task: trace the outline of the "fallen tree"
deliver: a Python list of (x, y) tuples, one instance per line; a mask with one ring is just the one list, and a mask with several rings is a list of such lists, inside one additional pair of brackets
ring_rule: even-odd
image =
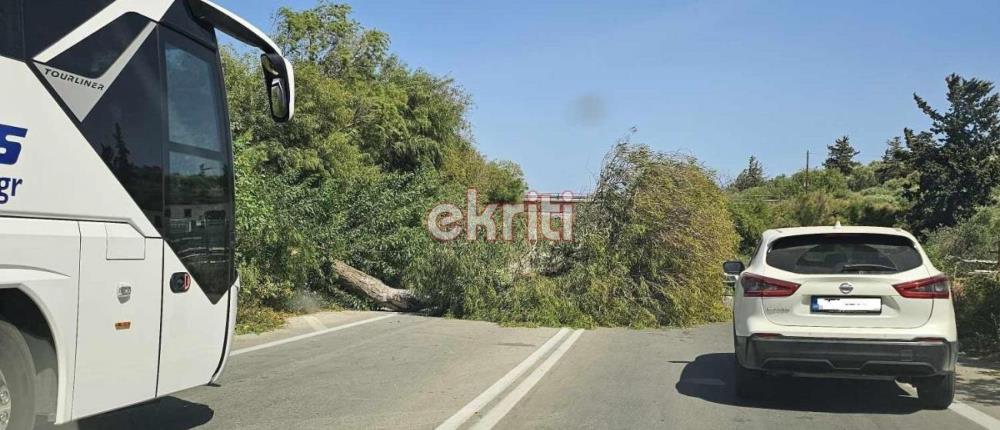
[(352, 293), (363, 295), (371, 299), (381, 306), (394, 311), (409, 312), (422, 310), (424, 306), (419, 297), (409, 290), (392, 288), (385, 284), (380, 280), (365, 273), (341, 261), (334, 261), (333, 268), (338, 276), (340, 284)]

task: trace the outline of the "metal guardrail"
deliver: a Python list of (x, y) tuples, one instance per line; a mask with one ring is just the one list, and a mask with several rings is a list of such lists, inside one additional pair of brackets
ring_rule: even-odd
[(729, 296), (734, 295), (736, 280), (737, 282), (738, 276), (736, 275), (728, 274), (724, 273), (723, 275), (724, 295)]
[[(956, 267), (956, 275), (1000, 275), (1000, 263), (996, 260), (972, 259), (958, 259), (958, 264)], [(968, 268), (963, 267), (968, 265)]]
[(738, 277), (737, 275), (723, 273), (723, 284), (726, 286), (730, 288), (734, 288)]
[(723, 273), (723, 295), (722, 300), (724, 305), (728, 308), (732, 308), (735, 292), (735, 286), (738, 276), (730, 274)]

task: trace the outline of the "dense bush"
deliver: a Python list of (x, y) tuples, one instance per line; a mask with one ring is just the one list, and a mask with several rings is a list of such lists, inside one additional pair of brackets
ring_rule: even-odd
[(1000, 207), (980, 207), (968, 220), (953, 227), (940, 228), (929, 235), (925, 243), (925, 249), (938, 268), (954, 278), (955, 290), (956, 316), (963, 349), (986, 352), (1000, 350), (1000, 282), (996, 275), (972, 274), (975, 269), (996, 269), (992, 264), (965, 264), (961, 260), (995, 260), (1000, 244)]
[(939, 269), (953, 275), (959, 274), (969, 268), (962, 267), (961, 260), (988, 259), (996, 259), (998, 248), (1000, 248), (1000, 206), (979, 208), (970, 219), (956, 226), (940, 228), (928, 236), (925, 245), (927, 251)]
[(710, 173), (691, 159), (657, 153), (644, 146), (620, 144), (608, 155), (593, 201), (580, 207), (575, 232), (575, 241), (554, 246), (544, 243), (528, 244), (523, 238), (510, 242), (459, 242), (437, 245), (410, 264), (403, 283), (417, 290), (449, 315), (513, 324), (546, 325), (649, 327), (663, 325), (686, 325), (726, 318), (718, 272), (718, 263), (735, 254), (737, 237), (726, 209), (728, 203)]
[(957, 323), (963, 350), (978, 352), (994, 352), (1000, 350), (1000, 281), (994, 276), (974, 276), (963, 281), (955, 297)]
[(740, 239), (738, 250), (739, 256), (747, 260), (756, 248), (764, 231), (775, 226), (774, 219), (776, 215), (773, 206), (764, 200), (750, 196), (733, 196), (730, 200), (729, 209), (733, 219), (735, 229)]
[(597, 324), (634, 326), (685, 325), (722, 319), (726, 313), (722, 304), (718, 269), (720, 262), (735, 255), (738, 241), (728, 210), (728, 202), (710, 172), (690, 158), (654, 152), (647, 147), (623, 143), (616, 146), (607, 157), (591, 203), (582, 208), (577, 223), (576, 242), (556, 249), (558, 257), (568, 262), (556, 282), (561, 282), (583, 312)]
[(460, 241), (448, 243), (434, 243), (426, 254), (419, 255), (409, 267), (403, 283), (428, 298), (429, 302), (451, 316), (481, 319), (497, 319), (493, 311), (500, 307), (500, 298), (509, 291), (515, 281), (516, 265), (525, 249), (511, 243), (478, 241), (470, 242)]

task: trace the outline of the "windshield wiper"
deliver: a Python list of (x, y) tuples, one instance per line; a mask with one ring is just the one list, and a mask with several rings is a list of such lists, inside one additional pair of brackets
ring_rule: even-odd
[(893, 272), (898, 271), (896, 267), (889, 266), (877, 264), (849, 264), (843, 266), (840, 273), (853, 272), (864, 272), (868, 271), (889, 272)]

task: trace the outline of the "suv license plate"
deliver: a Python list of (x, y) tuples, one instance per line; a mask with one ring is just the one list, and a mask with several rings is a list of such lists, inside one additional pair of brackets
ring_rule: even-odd
[(812, 297), (811, 312), (844, 313), (852, 313), (877, 314), (881, 313), (882, 303), (881, 298), (855, 298), (833, 297)]

